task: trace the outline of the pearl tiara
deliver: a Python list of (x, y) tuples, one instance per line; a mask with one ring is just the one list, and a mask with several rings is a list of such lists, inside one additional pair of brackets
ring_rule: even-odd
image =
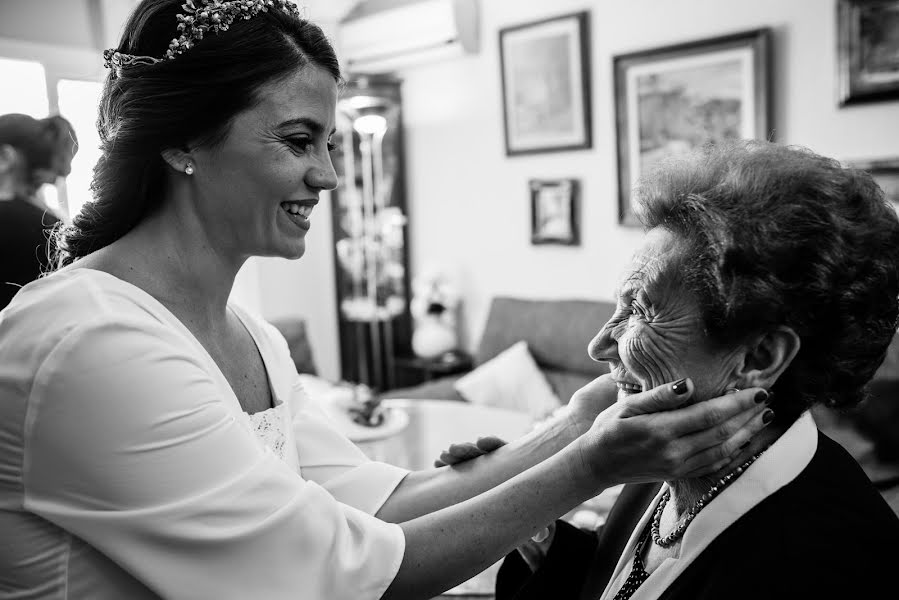
[(301, 18), (299, 10), (295, 4), (289, 0), (187, 0), (182, 6), (183, 12), (177, 15), (179, 37), (172, 39), (163, 58), (158, 58), (126, 54), (113, 49), (103, 51), (104, 63), (105, 68), (114, 68), (118, 73), (122, 68), (134, 65), (150, 65), (173, 59), (190, 49), (207, 34), (227, 31), (233, 22), (239, 19), (248, 20), (262, 12), (273, 10), (280, 10), (289, 15)]

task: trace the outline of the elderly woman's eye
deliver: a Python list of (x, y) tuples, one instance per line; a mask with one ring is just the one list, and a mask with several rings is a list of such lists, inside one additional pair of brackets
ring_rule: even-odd
[(629, 309), (630, 315), (635, 316), (645, 316), (645, 312), (641, 306), (635, 301), (631, 303)]

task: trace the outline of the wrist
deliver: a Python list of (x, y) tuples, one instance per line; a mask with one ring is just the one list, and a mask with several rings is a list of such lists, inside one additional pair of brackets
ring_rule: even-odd
[(600, 453), (596, 452), (595, 443), (586, 435), (581, 435), (570, 444), (567, 449), (570, 453), (570, 470), (569, 474), (577, 489), (590, 498), (597, 495), (611, 484), (610, 477)]
[(565, 429), (570, 438), (569, 442), (573, 441), (586, 433), (592, 425), (594, 419), (581, 414), (575, 410), (565, 411)]

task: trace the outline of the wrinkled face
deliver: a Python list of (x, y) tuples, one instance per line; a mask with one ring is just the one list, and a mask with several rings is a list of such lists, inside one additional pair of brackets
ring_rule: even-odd
[(337, 84), (327, 71), (309, 65), (287, 78), (264, 86), (258, 91), (259, 103), (236, 116), (226, 137), (221, 143), (210, 148), (201, 147), (191, 150), (195, 171), (190, 180), (199, 217), (215, 247), (227, 255), (242, 258), (257, 255), (299, 258), (305, 251), (305, 236), (310, 227), (310, 216), (322, 190), (333, 189), (338, 184), (329, 153), (329, 141), (335, 127)]
[(619, 400), (629, 395), (686, 377), (692, 378), (695, 388), (693, 401), (699, 401), (720, 395), (733, 382), (729, 378), (740, 358), (739, 347), (728, 349), (716, 346), (705, 336), (698, 306), (693, 297), (680, 286), (678, 272), (681, 257), (675, 237), (668, 230), (657, 228), (650, 231), (623, 277), (617, 292), (617, 308), (615, 313), (590, 343), (588, 352), (593, 359), (609, 362), (612, 377), (619, 386)]

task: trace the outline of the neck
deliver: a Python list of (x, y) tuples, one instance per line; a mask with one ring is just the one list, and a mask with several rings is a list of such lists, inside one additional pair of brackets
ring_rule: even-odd
[(213, 332), (224, 321), (227, 304), (237, 273), (247, 257), (230, 257), (221, 251), (221, 243), (211, 239), (207, 231), (196, 216), (169, 205), (146, 217), (131, 231), (110, 247), (104, 263), (113, 262), (115, 274), (137, 285), (160, 301), (190, 328)]
[(676, 517), (680, 518), (695, 505), (698, 500), (714, 485), (723, 477), (757, 453), (761, 452), (772, 444), (785, 433), (789, 426), (776, 426), (772, 424), (755, 436), (749, 445), (738, 453), (729, 464), (716, 472), (706, 476), (668, 482), (671, 490), (671, 499), (669, 504), (676, 512)]

